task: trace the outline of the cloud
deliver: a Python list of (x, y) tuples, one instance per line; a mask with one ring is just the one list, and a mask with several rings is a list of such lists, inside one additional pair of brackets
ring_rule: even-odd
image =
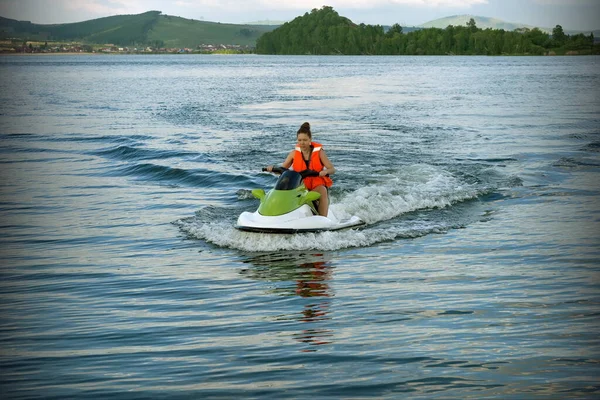
[(178, 15), (187, 18), (197, 18), (215, 21), (240, 22), (254, 18), (263, 18), (288, 19), (324, 5), (331, 6), (342, 15), (359, 19), (368, 14), (373, 21), (383, 21), (390, 18), (390, 11), (401, 9), (404, 17), (412, 15), (414, 19), (428, 19), (424, 17), (414, 17), (415, 15), (436, 12), (444, 12), (450, 9), (467, 9), (476, 5), (488, 4), (488, 0), (284, 0), (114, 0), (0, 0), (0, 15), (10, 18), (29, 20), (38, 23), (58, 23), (75, 22), (114, 15), (125, 14), (137, 14), (152, 10), (158, 10), (169, 15)]
[(468, 8), (474, 5), (487, 4), (489, 0), (288, 0), (284, 1), (278, 0), (252, 0), (248, 1), (230, 0), (200, 0), (195, 2), (185, 1), (177, 1), (176, 4), (181, 3), (186, 6), (192, 6), (199, 9), (206, 8), (218, 8), (223, 10), (248, 9), (253, 9), (257, 8), (275, 10), (304, 10), (308, 11), (315, 8), (320, 8), (324, 5), (330, 6), (335, 9), (342, 8), (367, 8), (371, 9), (384, 6), (402, 5), (407, 6), (434, 8), (440, 7), (461, 8)]
[(64, 1), (62, 2), (66, 10), (73, 11), (81, 11), (93, 14), (102, 15), (129, 14), (134, 14), (149, 11), (143, 1), (133, 0), (110, 0), (106, 1), (96, 0), (80, 0), (78, 1)]
[(398, 5), (402, 5), (420, 7), (446, 7), (467, 8), (473, 5), (482, 4), (487, 4), (488, 0), (324, 0), (289, 0), (282, 2), (279, 0), (259, 0), (260, 5), (273, 8), (282, 8), (305, 9), (321, 8), (324, 4), (337, 8), (375, 8), (381, 6)]

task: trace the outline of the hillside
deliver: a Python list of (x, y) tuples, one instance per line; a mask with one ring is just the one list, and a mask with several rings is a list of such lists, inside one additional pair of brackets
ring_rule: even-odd
[[(356, 24), (334, 11), (332, 7), (325, 6), (319, 10), (315, 9), (279, 26), (275, 25), (231, 24), (193, 20), (175, 16), (163, 15), (159, 10), (132, 15), (119, 15), (75, 23), (61, 24), (37, 24), (0, 17), (0, 39), (7, 43), (10, 51), (25, 51), (24, 42), (75, 42), (85, 45), (100, 45), (111, 44), (124, 47), (142, 47), (146, 46), (175, 49), (197, 49), (199, 45), (256, 46), (256, 52), (271, 54), (531, 54), (576, 52), (585, 54), (598, 51), (585, 43), (600, 40), (600, 30), (593, 31), (593, 36), (588, 36), (590, 32), (564, 31), (567, 38), (551, 38), (552, 29), (535, 29), (527, 25), (510, 23), (491, 18), (466, 15), (448, 17), (428, 22), (419, 27), (409, 27)], [(515, 29), (528, 28), (528, 32), (515, 36)], [(464, 30), (471, 17), (477, 26)]]
[[(535, 28), (534, 26), (518, 23), (507, 22), (499, 19), (470, 15), (455, 15), (429, 21), (419, 26), (423, 28), (438, 28), (443, 29), (450, 25), (457, 26), (465, 26), (471, 18), (473, 18), (478, 28), (483, 29), (491, 28), (492, 29), (502, 29), (506, 31), (513, 31), (517, 29), (524, 28), (532, 29)], [(589, 31), (575, 30), (568, 30), (564, 29), (565, 34), (572, 35), (583, 33), (587, 35), (592, 32), (596, 36), (600, 35), (600, 30)], [(541, 27), (537, 27), (543, 32), (551, 34), (553, 28)]]
[[(439, 28), (443, 29), (450, 25), (457, 26), (465, 26), (472, 17), (474, 19), (478, 28), (485, 29), (489, 28), (494, 29), (502, 29), (506, 31), (512, 31), (521, 28), (526, 28), (533, 29), (534, 26), (516, 23), (506, 22), (499, 19), (470, 15), (454, 15), (430, 21), (420, 25), (422, 28)], [(547, 32), (551, 32), (551, 28), (550, 30)]]
[(46, 25), (42, 24), (34, 24), (28, 21), (19, 21), (0, 17), (0, 39), (11, 39), (45, 41), (76, 41), (88, 44), (103, 44), (107, 43), (124, 46), (141, 45), (158, 45), (162, 47), (194, 48), (200, 44), (222, 44), (248, 46), (254, 46), (258, 37), (264, 33), (273, 30), (277, 26), (224, 24), (215, 22), (200, 21), (165, 15), (158, 11), (150, 11), (142, 14), (113, 16), (75, 23)]
[[(329, 6), (323, 6), (320, 10), (315, 9), (284, 24), (271, 32), (266, 33), (258, 39), (256, 49), (257, 53), (270, 54), (360, 54), (360, 49), (354, 41), (355, 24), (347, 18), (341, 16)], [(383, 28), (379, 26), (379, 30), (383, 34)]]
[(596, 54), (600, 53), (600, 45), (594, 45), (594, 36), (581, 34), (568, 36), (559, 28), (551, 35), (535, 28), (523, 30), (482, 29), (472, 22), (465, 25), (450, 25), (444, 28), (427, 28), (406, 32), (397, 23), (386, 30), (380, 25), (355, 24), (347, 18), (339, 15), (332, 7), (325, 6), (320, 9), (315, 9), (270, 32), (263, 34), (257, 41), (256, 52), (260, 54), (290, 54), (303, 55), (307, 54), (320, 55), (336, 54), (353, 55), (531, 55)]
[(248, 46), (254, 46), (258, 38), (264, 33), (273, 30), (277, 26), (255, 25), (246, 25), (228, 24), (213, 22), (200, 21), (165, 15), (161, 15), (155, 24), (148, 33), (147, 37), (150, 42), (160, 41), (164, 43), (164, 47), (186, 47), (190, 48), (195, 47), (199, 44), (224, 44)]
[(18, 21), (0, 17), (0, 37), (4, 39), (9, 38), (15, 38), (27, 40), (78, 40), (89, 43), (107, 43), (126, 44), (120, 41), (134, 42), (145, 40), (148, 30), (155, 24), (161, 13), (157, 11), (150, 11), (142, 14), (132, 15), (121, 15), (102, 18), (76, 23), (46, 25), (42, 24), (34, 24), (28, 21)]

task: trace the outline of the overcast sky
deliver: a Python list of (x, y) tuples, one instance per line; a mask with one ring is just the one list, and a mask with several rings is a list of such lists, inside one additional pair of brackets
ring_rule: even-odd
[(467, 14), (489, 17), (541, 27), (553, 27), (559, 24), (564, 28), (585, 30), (600, 29), (600, 0), (172, 0), (0, 0), (0, 16), (42, 24), (76, 22), (119, 14), (136, 14), (151, 10), (161, 11), (165, 14), (200, 20), (229, 23), (243, 23), (261, 20), (288, 21), (313, 9), (326, 5), (332, 6), (338, 13), (357, 23), (389, 25), (396, 23), (406, 26), (418, 25), (434, 19), (454, 15)]

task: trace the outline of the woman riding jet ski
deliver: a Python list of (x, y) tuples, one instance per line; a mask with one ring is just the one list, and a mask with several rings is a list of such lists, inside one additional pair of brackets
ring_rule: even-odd
[(318, 214), (318, 207), (315, 203), (321, 197), (318, 192), (307, 190), (303, 182), (303, 178), (318, 176), (318, 172), (311, 170), (305, 170), (300, 173), (280, 167), (273, 167), (272, 172), (281, 174), (274, 188), (266, 193), (261, 189), (252, 189), (252, 194), (261, 201), (257, 212), (243, 212), (238, 219), (236, 228), (244, 231), (274, 233), (289, 233), (312, 232), (342, 229), (364, 225), (364, 221), (355, 216), (345, 220), (338, 220), (329, 208), (327, 217)]
[[(296, 171), (313, 170), (317, 174), (306, 175), (304, 181), (304, 185), (308, 190), (317, 192), (321, 195), (317, 210), (320, 216), (327, 216), (329, 204), (328, 188), (332, 186), (333, 182), (330, 177), (336, 170), (320, 143), (313, 142), (311, 128), (309, 122), (304, 122), (297, 132), (297, 142), (295, 148), (288, 155), (281, 165), (284, 168), (290, 168)], [(267, 166), (267, 170), (272, 171), (273, 166)]]
[[(341, 229), (365, 224), (362, 220), (354, 216), (347, 220), (339, 221), (329, 209), (328, 188), (333, 184), (328, 174), (333, 174), (335, 169), (320, 144), (312, 141), (312, 135), (309, 122), (304, 122), (297, 133), (297, 143), (295, 149), (290, 152), (280, 167), (269, 166), (263, 170), (282, 173), (274, 189), (265, 194), (264, 190), (254, 190), (253, 195), (262, 201), (256, 213), (243, 212), (238, 219), (237, 228), (243, 230), (265, 232), (285, 232), (289, 233)], [(293, 167), (293, 171), (286, 168)]]

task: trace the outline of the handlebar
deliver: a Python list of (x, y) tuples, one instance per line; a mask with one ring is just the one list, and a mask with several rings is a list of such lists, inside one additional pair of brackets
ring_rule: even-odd
[(319, 176), (319, 172), (314, 170), (306, 169), (308, 170), (306, 170), (299, 172), (303, 179), (307, 177), (315, 177)]
[[(314, 170), (307, 169), (299, 172), (303, 179), (307, 177), (315, 177), (319, 176), (319, 172)], [(278, 166), (274, 166), (270, 172), (276, 173), (277, 174), (281, 174), (287, 170), (288, 169)], [(262, 167), (262, 171), (269, 172), (266, 168)], [(329, 177), (329, 174), (325, 175)]]
[[(277, 174), (281, 174), (287, 170), (288, 169), (278, 166), (274, 166), (270, 172), (276, 173)], [(262, 167), (262, 171), (269, 172), (267, 169), (267, 168)]]

